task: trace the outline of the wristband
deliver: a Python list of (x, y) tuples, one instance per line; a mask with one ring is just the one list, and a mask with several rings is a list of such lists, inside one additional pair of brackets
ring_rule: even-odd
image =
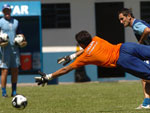
[(47, 74), (46, 77), (48, 80), (52, 80), (52, 74)]
[(69, 56), (71, 60), (75, 59), (76, 57), (76, 53), (75, 53), (73, 54), (72, 54)]

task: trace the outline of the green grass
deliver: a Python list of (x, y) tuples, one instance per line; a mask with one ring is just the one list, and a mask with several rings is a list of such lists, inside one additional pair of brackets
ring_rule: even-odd
[[(22, 87), (18, 87), (18, 91), (20, 95), (21, 94), (25, 95), (28, 99), (28, 106), (23, 110), (18, 110), (12, 107), (11, 102), (12, 98), (11, 97), (5, 98), (0, 97), (0, 113), (149, 113), (150, 111), (150, 110), (135, 110), (135, 109), (138, 105), (142, 103), (143, 97), (141, 82), (119, 82), (121, 83), (115, 82), (102, 82), (100, 83), (87, 83), (73, 84), (49, 85), (44, 87), (32, 86), (31, 87), (27, 86)], [(8, 93), (9, 95), (11, 90), (11, 89), (7, 87)]]

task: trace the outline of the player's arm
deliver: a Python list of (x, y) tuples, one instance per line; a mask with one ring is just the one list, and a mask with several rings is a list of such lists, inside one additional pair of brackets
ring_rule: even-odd
[(150, 28), (146, 27), (143, 32), (139, 41), (140, 44), (143, 44), (144, 40), (146, 40), (148, 36), (150, 33)]
[(83, 49), (79, 51), (70, 55), (66, 56), (63, 57), (58, 59), (57, 62), (59, 64), (63, 63), (64, 66), (74, 59), (81, 55), (84, 51), (84, 49)]
[(49, 79), (53, 78), (51, 79), (56, 78), (69, 72), (73, 70), (73, 68), (69, 65), (67, 66), (66, 66), (62, 68), (51, 74), (51, 78)]
[(40, 85), (44, 86), (46, 82), (47, 83), (50, 79), (51, 80), (65, 74), (71, 71), (72, 70), (74, 69), (69, 65), (67, 66), (66, 66), (60, 69), (53, 73), (49, 74), (47, 74), (40, 72), (38, 73), (42, 76), (40, 77), (35, 77), (35, 82), (39, 83), (37, 84)]
[(21, 29), (20, 25), (19, 23), (16, 31), (16, 35), (14, 39), (14, 43), (20, 47), (21, 47), (21, 48), (26, 46), (27, 44), (26, 38), (23, 33)]

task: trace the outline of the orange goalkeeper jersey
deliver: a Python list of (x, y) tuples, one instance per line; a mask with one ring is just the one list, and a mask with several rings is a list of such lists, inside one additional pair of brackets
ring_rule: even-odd
[(95, 36), (92, 40), (90, 44), (85, 48), (83, 53), (72, 63), (69, 65), (73, 68), (78, 68), (78, 67), (90, 64), (92, 64), (104, 67), (116, 67), (116, 63), (119, 57), (119, 53), (121, 45), (121, 43), (116, 45), (114, 45), (99, 37)]

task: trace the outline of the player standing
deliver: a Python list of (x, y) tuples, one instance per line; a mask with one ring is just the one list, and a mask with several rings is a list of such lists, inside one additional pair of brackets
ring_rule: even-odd
[[(135, 18), (134, 18), (133, 14), (131, 10), (126, 8), (124, 8), (120, 10), (118, 14), (119, 16), (120, 23), (124, 25), (124, 27), (130, 27), (132, 28), (135, 35), (139, 43), (139, 44), (150, 45), (150, 25), (144, 21), (143, 20), (139, 20)], [(136, 108), (139, 109), (145, 108), (148, 109), (146, 108), (150, 109), (150, 83), (148, 83), (143, 80), (142, 81), (144, 96), (144, 100), (142, 104), (138, 107)], [(144, 61), (147, 62), (150, 66), (150, 62), (148, 61)]]
[(17, 34), (21, 34), (23, 37), (23, 35), (19, 27), (19, 21), (11, 17), (11, 9), (10, 5), (6, 4), (4, 4), (2, 10), (2, 11), (4, 15), (0, 20), (1, 35), (3, 38), (3, 34), (7, 34), (9, 38), (9, 42), (8, 45), (4, 46), (5, 47), (0, 47), (0, 59), (1, 77), (1, 82), (2, 96), (4, 97), (8, 97), (6, 90), (7, 77), (9, 69), (10, 69), (11, 73), (12, 77), (11, 75), (12, 91), (11, 96), (15, 96), (17, 93), (16, 94), (17, 86), (18, 72), (18, 68), (20, 64), (19, 53), (19, 46), (18, 46), (14, 43), (14, 39)]

